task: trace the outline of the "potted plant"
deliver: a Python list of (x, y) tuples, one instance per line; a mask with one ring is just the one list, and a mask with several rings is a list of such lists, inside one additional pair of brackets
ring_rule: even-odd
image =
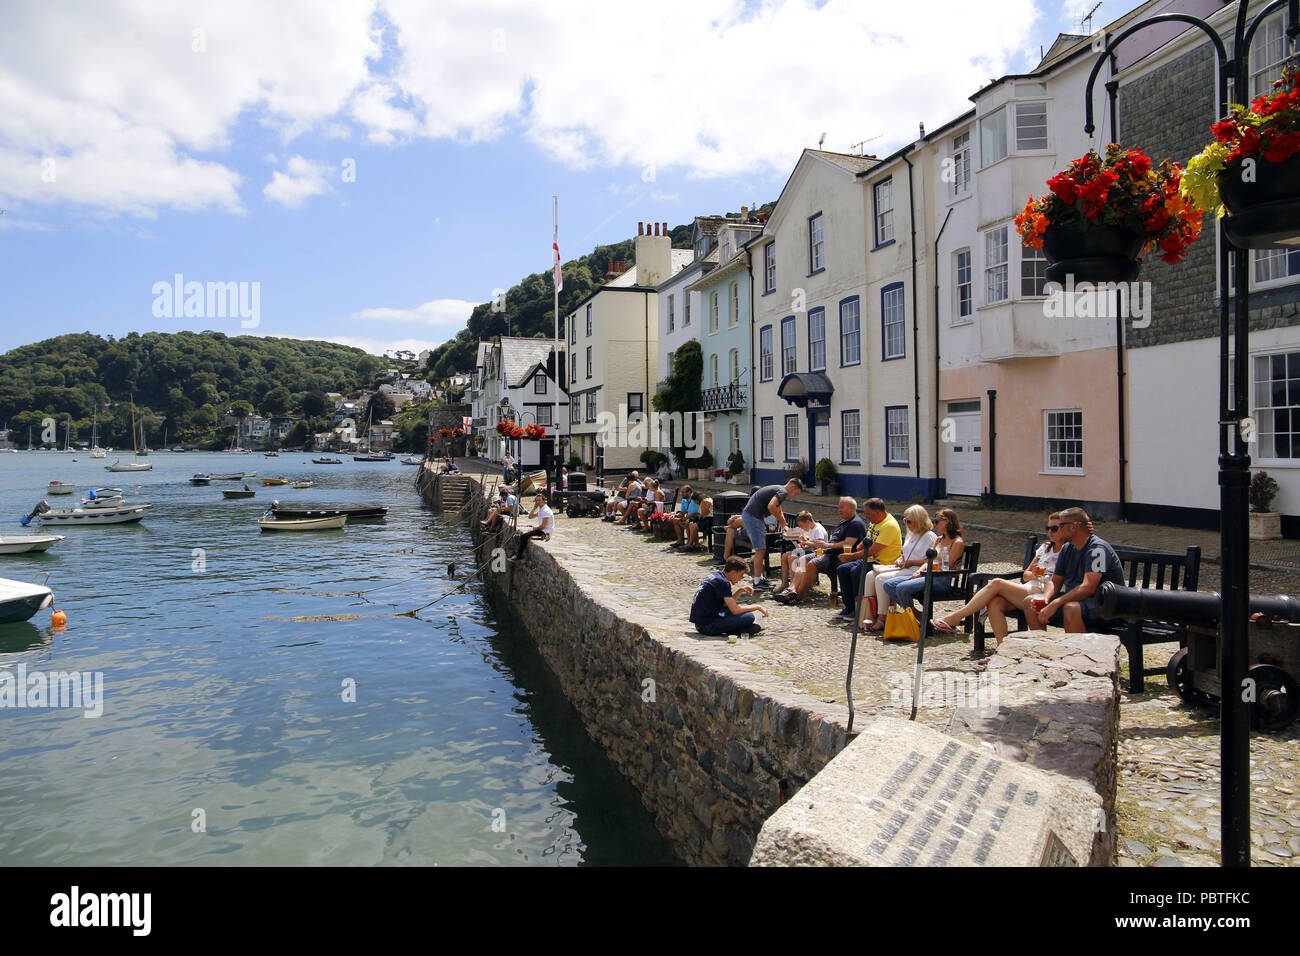
[(807, 460), (801, 458), (793, 462), (787, 462), (783, 470), (783, 476), (786, 480), (797, 477), (803, 480), (807, 473), (808, 469)]
[(828, 458), (821, 458), (815, 466), (815, 477), (817, 481), (817, 493), (822, 496), (838, 493), (838, 486), (835, 480), (837, 476), (837, 470), (833, 461)]
[(712, 477), (711, 472), (714, 465), (714, 460), (710, 449), (705, 447), (697, 458), (693, 460), (695, 467), (695, 480), (707, 480)]
[(1109, 144), (1105, 158), (1092, 150), (1046, 182), (1051, 193), (1029, 200), (1015, 223), (1024, 245), (1043, 250), (1050, 263), (1045, 273), (1048, 281), (1064, 284), (1068, 275), (1078, 282), (1126, 282), (1135, 279), (1140, 269), (1143, 250), (1159, 248), (1163, 262), (1178, 263), (1201, 231), (1202, 209), (1180, 192), (1183, 170), (1166, 160), (1156, 168), (1142, 151)]
[(738, 448), (728, 457), (728, 468), (732, 485), (741, 483), (741, 477), (745, 470), (745, 460), (742, 452)]
[(1269, 510), (1273, 500), (1279, 492), (1279, 485), (1267, 472), (1259, 471), (1253, 476), (1249, 488), (1250, 513), (1249, 518), (1249, 535), (1252, 540), (1275, 540), (1281, 538), (1280, 514)]
[(1225, 218), (1224, 229), (1234, 245), (1243, 248), (1294, 248), (1285, 242), (1300, 237), (1300, 121), (1300, 71), (1289, 65), (1273, 86), (1273, 91), (1253, 99), (1249, 107), (1232, 103), (1229, 116), (1209, 127), (1216, 139), (1188, 162), (1182, 190), (1194, 203)]

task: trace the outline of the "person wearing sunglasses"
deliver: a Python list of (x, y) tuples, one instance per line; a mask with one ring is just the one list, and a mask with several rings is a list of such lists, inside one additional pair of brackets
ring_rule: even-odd
[[(981, 588), (968, 603), (958, 610), (932, 620), (933, 629), (941, 633), (958, 633), (958, 624), (967, 617), (987, 608), (989, 624), (999, 645), (1008, 633), (1006, 612), (1019, 609), (1028, 616), (1037, 612), (1028, 603), (1036, 596), (1049, 602), (1052, 597), (1052, 582), (1058, 557), (1065, 540), (1065, 527), (1061, 524), (1059, 512), (1049, 516), (1046, 526), (1048, 540), (1039, 547), (1029, 565), (1022, 574), (1020, 581), (998, 578)], [(1040, 592), (1034, 583), (1042, 581), (1044, 589)]]

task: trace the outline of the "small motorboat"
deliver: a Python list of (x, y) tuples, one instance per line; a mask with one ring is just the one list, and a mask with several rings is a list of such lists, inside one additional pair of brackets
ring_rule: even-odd
[(147, 462), (121, 463), (120, 459), (116, 459), (112, 465), (106, 466), (106, 470), (112, 472), (140, 472), (152, 470), (153, 464)]
[(0, 623), (27, 622), (37, 611), (53, 606), (53, 592), (47, 587), (10, 579), (0, 578)]
[(38, 518), (43, 525), (56, 525), (68, 527), (81, 527), (97, 525), (136, 523), (142, 520), (152, 505), (148, 504), (93, 508), (82, 508), (54, 510), (50, 508), (47, 502), (42, 501), (20, 522), (26, 527), (32, 518)]
[(64, 540), (65, 536), (44, 534), (8, 535), (0, 534), (0, 554), (18, 554), (44, 552), (59, 541)]
[(394, 456), (389, 452), (383, 453), (374, 453), (362, 455), (353, 455), (354, 462), (390, 462), (394, 460)]
[(229, 480), (240, 481), (255, 477), (257, 473), (238, 472), (240, 473), (227, 473), (223, 474), (213, 473), (208, 476), (213, 480)]
[(119, 507), (126, 503), (120, 488), (99, 488), (92, 490), (87, 498), (83, 498), (81, 504), (82, 508), (93, 509)]
[(257, 523), (262, 531), (309, 531), (343, 529), (348, 519), (346, 515), (341, 515), (329, 517), (302, 519), (270, 519), (271, 512), (267, 512)]
[(65, 483), (55, 480), (48, 483), (46, 491), (48, 495), (70, 495), (74, 493), (75, 489), (75, 484), (71, 483)]
[(282, 508), (278, 500), (272, 500), (271, 513), (278, 519), (309, 519), (344, 516), (353, 522), (365, 520), (381, 520), (385, 518), (388, 508), (380, 506), (364, 506), (329, 508)]
[(291, 487), (298, 489), (312, 488), (314, 484), (311, 480), (296, 480), (291, 483)]
[(262, 480), (265, 487), (276, 486), (288, 485), (290, 481), (282, 476), (274, 478), (266, 478)]
[(401, 464), (406, 465), (418, 465), (422, 464), (422, 459), (415, 456), (408, 456), (401, 459)]
[(199, 473), (192, 476), (189, 480), (191, 485), (200, 486), (205, 486), (210, 484), (212, 479), (211, 475), (207, 475)]
[(270, 458), (274, 458), (279, 457), (278, 451), (269, 451), (264, 453), (264, 457)]
[(222, 491), (223, 497), (227, 499), (235, 499), (252, 498), (257, 493), (253, 490), (246, 487), (242, 489), (226, 490)]
[(343, 464), (342, 459), (334, 458), (322, 457), (324, 458), (311, 458), (312, 464), (325, 465)]

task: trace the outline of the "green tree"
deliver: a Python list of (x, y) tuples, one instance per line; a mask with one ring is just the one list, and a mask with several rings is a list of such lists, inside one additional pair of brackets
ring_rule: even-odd
[(288, 388), (282, 385), (270, 390), (262, 400), (262, 410), (264, 415), (272, 417), (284, 415), (288, 411), (290, 398), (290, 394)]

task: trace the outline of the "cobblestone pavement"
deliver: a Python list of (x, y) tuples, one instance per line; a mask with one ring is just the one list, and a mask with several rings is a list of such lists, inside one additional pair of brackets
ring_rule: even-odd
[[(1216, 713), (1186, 706), (1159, 676), (1148, 679), (1146, 694), (1122, 693), (1117, 814), (1120, 825), (1118, 866), (1207, 866), (1219, 863), (1219, 721)], [(845, 679), (851, 635), (851, 625), (828, 606), (829, 584), (824, 576), (802, 605), (788, 608), (771, 600), (770, 591), (740, 603), (760, 603), (769, 613), (762, 633), (724, 648), (756, 673), (829, 704), (845, 705)], [(607, 566), (605, 577), (619, 601), (655, 620), (678, 618), (682, 634), (698, 637), (684, 618), (700, 580), (719, 566), (705, 553), (681, 554), (664, 542), (596, 520), (559, 518), (555, 545)], [(1252, 857), (1256, 865), (1290, 865), (1300, 854), (1300, 724), (1280, 733), (1251, 735)], [(852, 692), (858, 722), (886, 711), (906, 716), (901, 692), (912, 680), (917, 646), (861, 635), (855, 660)], [(959, 509), (969, 540), (982, 542), (981, 570), (1002, 571), (1020, 568), (1025, 536), (1013, 532), (1038, 527), (1042, 516), (1023, 512)], [(1100, 523), (1097, 532), (1114, 543), (1182, 551), (1190, 544), (1201, 544), (1206, 555), (1218, 553), (1217, 534), (1164, 528), (1145, 534), (1147, 526)], [(940, 637), (926, 641), (926, 672), (980, 672), (965, 637)], [(1255, 593), (1282, 593), (1300, 591), (1300, 571), (1255, 570), (1250, 575)], [(1146, 667), (1163, 666), (1178, 647), (1174, 644), (1146, 647)], [(832, 515), (834, 500), (802, 495), (798, 503), (819, 515)], [(942, 730), (948, 722), (947, 711), (920, 709), (918, 719)], [(1202, 564), (1201, 590), (1218, 590), (1217, 564)], [(480, 463), (462, 460), (462, 469), (480, 471)], [(1121, 650), (1121, 669), (1126, 678), (1128, 667)], [(940, 613), (957, 605), (938, 604)]]

